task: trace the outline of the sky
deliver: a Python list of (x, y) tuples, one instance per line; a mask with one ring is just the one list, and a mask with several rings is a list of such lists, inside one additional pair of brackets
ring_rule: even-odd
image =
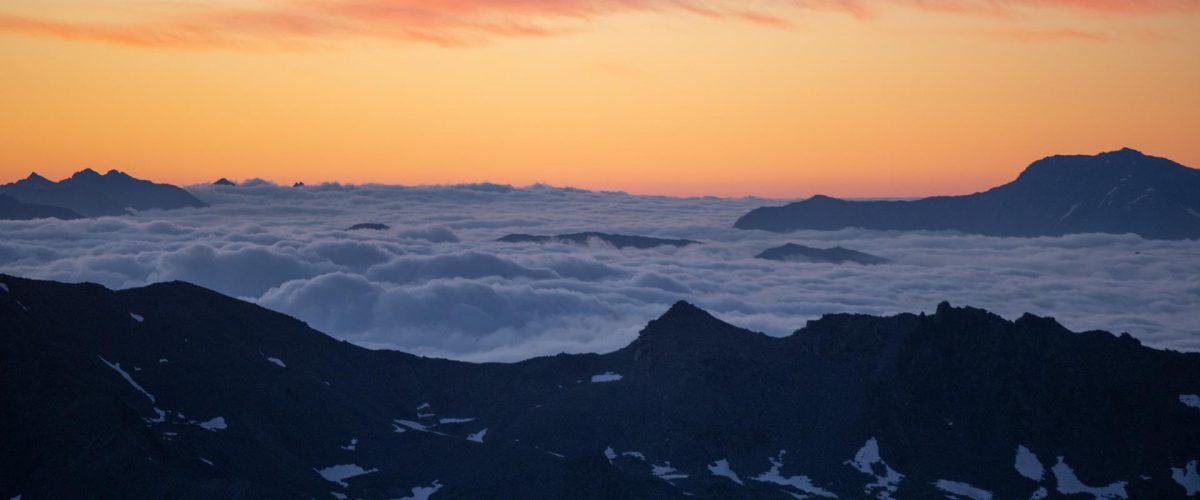
[(897, 197), (976, 192), (1014, 178), (1026, 164), (1050, 154), (1091, 154), (1126, 146), (1200, 167), (1200, 3), (1195, 0), (334, 0), (7, 0), (0, 4), (0, 182), (36, 172), (56, 180), (83, 168), (124, 170), (142, 178), (185, 185), (227, 178), (412, 185), (493, 182), (522, 186), (535, 183), (664, 195)]
[[(1200, 352), (1200, 259), (1195, 241), (1146, 240), (1134, 235), (1081, 234), (1035, 238), (999, 238), (946, 232), (842, 230), (777, 233), (733, 229), (735, 219), (768, 201), (753, 198), (639, 196), (538, 186), (517, 188), (495, 185), (420, 187), (324, 184), (297, 189), (259, 181), (235, 186), (192, 186), (189, 191), (212, 206), (198, 209), (148, 210), (124, 216), (71, 220), (0, 221), (0, 273), (69, 282), (91, 281), (116, 289), (181, 279), (299, 318), (318, 330), (362, 346), (473, 361), (513, 361), (562, 352), (608, 352), (628, 345), (649, 321), (663, 314), (675, 301), (686, 300), (735, 325), (776, 336), (787, 335), (826, 313), (886, 314), (933, 312), (939, 302), (983, 308), (1012, 321), (1026, 312), (1053, 317), (1072, 330), (1127, 332), (1151, 347)], [(618, 249), (604, 245), (514, 244), (495, 241), (508, 233), (558, 234), (591, 231), (691, 239), (702, 243), (682, 248)], [(778, 262), (754, 258), (760, 251), (790, 242), (821, 248), (842, 246), (890, 259), (889, 264), (873, 265)], [(388, 224), (387, 231), (346, 230), (364, 221)]]

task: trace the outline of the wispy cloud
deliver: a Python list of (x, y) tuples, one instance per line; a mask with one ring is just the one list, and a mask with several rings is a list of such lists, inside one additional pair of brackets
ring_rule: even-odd
[(1194, 14), (1200, 11), (1200, 3), (1193, 0), (941, 0), (805, 0), (736, 2), (728, 0), (455, 0), (431, 2), (424, 0), (281, 0), (260, 8), (242, 8), (226, 5), (194, 6), (167, 14), (158, 8), (155, 15), (132, 11), (123, 22), (89, 22), (0, 12), (0, 32), (41, 37), (107, 43), (137, 47), (266, 49), (306, 47), (331, 44), (346, 40), (369, 39), (453, 46), (472, 46), (500, 38), (544, 37), (576, 31), (593, 19), (634, 12), (690, 15), (783, 29), (792, 26), (791, 18), (813, 10), (843, 12), (862, 19), (877, 18), (883, 6), (899, 6), (941, 13), (1014, 17), (1033, 11), (1053, 9), (1123, 16)]

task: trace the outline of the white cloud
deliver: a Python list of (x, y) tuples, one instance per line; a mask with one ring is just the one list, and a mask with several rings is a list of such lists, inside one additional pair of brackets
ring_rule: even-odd
[[(1055, 317), (1069, 328), (1127, 331), (1153, 346), (1200, 351), (1200, 334), (1193, 311), (1200, 310), (1198, 242), (1144, 240), (1132, 235), (1076, 235), (1054, 238), (996, 238), (928, 232), (894, 233), (851, 230), (778, 234), (732, 229), (733, 220), (748, 210), (775, 200), (644, 197), (538, 186), (520, 189), (493, 185), (420, 187), (321, 185), (297, 189), (256, 181), (233, 188), (189, 187), (212, 207), (200, 210), (154, 211), (126, 217), (66, 221), (0, 221), (0, 272), (67, 281), (95, 281), (117, 289), (170, 279), (187, 280), (291, 314), (332, 335), (368, 346), (473, 360), (510, 360), (560, 352), (607, 351), (625, 346), (643, 325), (678, 299), (687, 299), (737, 325), (782, 336), (827, 312), (889, 314), (932, 310), (939, 300), (985, 308), (1012, 319), (1025, 312)], [(597, 231), (700, 240), (704, 245), (643, 250), (565, 245), (512, 245), (494, 241), (509, 232), (555, 234)], [(892, 259), (894, 264), (871, 266), (782, 263), (752, 259), (760, 251), (789, 241), (819, 247), (840, 245)], [(392, 227), (383, 231), (345, 231), (350, 225), (375, 221)]]

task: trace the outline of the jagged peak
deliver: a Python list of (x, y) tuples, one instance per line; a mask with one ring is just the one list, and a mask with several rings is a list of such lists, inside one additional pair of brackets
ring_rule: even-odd
[(1139, 150), (1127, 147), (1120, 148), (1122, 149), (1112, 151), (1102, 152), (1095, 156), (1117, 156), (1138, 157), (1147, 156)]
[(722, 333), (726, 330), (742, 330), (715, 317), (708, 312), (688, 302), (681, 300), (675, 303), (660, 317), (649, 322), (639, 335), (639, 340), (649, 338), (668, 337), (687, 338), (692, 339), (705, 336), (710, 336), (714, 333)]
[(70, 179), (90, 179), (102, 177), (99, 173), (94, 170), (90, 168), (86, 168), (82, 170), (77, 172), (70, 177)]
[(128, 179), (132, 179), (133, 177), (121, 171), (115, 169), (111, 169), (105, 173), (103, 177), (108, 178)]
[(667, 311), (658, 318), (651, 321), (651, 324), (647, 325), (646, 330), (650, 330), (652, 326), (668, 326), (678, 324), (684, 324), (700, 322), (721, 322), (708, 312), (684, 300), (679, 300), (672, 305)]
[(44, 184), (52, 184), (53, 182), (41, 175), (36, 172), (31, 172), (24, 180), (31, 183)]

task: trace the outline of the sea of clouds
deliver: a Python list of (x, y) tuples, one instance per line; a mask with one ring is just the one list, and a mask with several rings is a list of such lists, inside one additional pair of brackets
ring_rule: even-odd
[[(254, 180), (237, 187), (193, 186), (188, 189), (212, 207), (70, 221), (0, 221), (0, 272), (41, 279), (97, 282), (116, 289), (169, 280), (186, 280), (292, 315), (331, 335), (371, 348), (391, 348), (423, 355), (478, 361), (511, 361), (563, 352), (605, 352), (625, 346), (645, 324), (680, 299), (692, 302), (733, 324), (774, 335), (786, 335), (824, 313), (847, 312), (878, 314), (930, 311), (941, 301), (984, 308), (1011, 319), (1025, 312), (1055, 317), (1070, 329), (1127, 332), (1155, 347), (1200, 351), (1200, 242), (1154, 241), (1131, 235), (1078, 235), (1038, 238), (997, 238), (937, 232), (809, 231), (782, 234), (732, 229), (733, 221), (750, 209), (781, 200), (655, 197), (537, 186), (525, 188), (491, 185), (424, 187), (327, 185), (291, 188)], [(509, 233), (559, 234), (581, 230), (693, 239), (705, 244), (644, 250), (556, 244), (504, 244), (493, 240)], [(788, 242), (821, 247), (840, 245), (892, 259), (894, 263), (875, 266), (785, 263), (753, 259), (759, 251)], [(386, 223), (390, 231), (346, 231), (350, 225), (368, 222)]]

